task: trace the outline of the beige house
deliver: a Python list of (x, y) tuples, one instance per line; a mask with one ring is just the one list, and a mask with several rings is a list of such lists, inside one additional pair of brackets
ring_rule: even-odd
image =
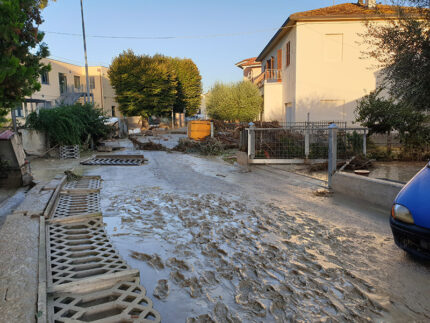
[[(36, 92), (23, 103), (21, 108), (15, 110), (18, 121), (21, 121), (31, 112), (41, 108), (49, 108), (63, 103), (68, 104), (72, 104), (76, 102), (84, 102), (86, 94), (86, 80), (85, 67), (67, 63), (51, 59), (42, 59), (43, 64), (51, 64), (51, 70), (40, 78), (41, 87), (40, 91)], [(88, 70), (90, 90), (90, 102), (94, 103), (96, 107), (101, 108), (107, 116), (119, 116), (118, 104), (115, 100), (115, 94), (114, 90), (111, 86), (107, 74), (108, 68), (103, 66), (89, 66)]]
[(362, 34), (366, 33), (367, 29), (365, 22), (371, 20), (376, 23), (385, 23), (395, 17), (395, 7), (384, 5), (376, 5), (373, 0), (354, 3), (347, 3), (309, 11), (296, 13), (290, 16), (261, 52), (257, 58), (262, 65), (262, 73), (252, 80), (259, 86), (264, 99), (263, 121), (297, 122), (306, 121), (323, 121), (341, 120), (351, 124), (355, 119), (354, 112), (357, 100), (376, 88), (379, 70), (374, 67), (376, 62), (369, 59), (363, 59), (363, 51), (367, 49), (363, 44)]

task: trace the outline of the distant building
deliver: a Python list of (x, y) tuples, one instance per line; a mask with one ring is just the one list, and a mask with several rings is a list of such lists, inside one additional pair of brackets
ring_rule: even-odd
[(261, 62), (257, 62), (256, 59), (258, 57), (255, 57), (251, 58), (245, 59), (235, 64), (235, 65), (243, 70), (243, 79), (252, 81), (261, 74)]
[[(51, 59), (42, 59), (43, 64), (51, 64), (51, 69), (48, 73), (41, 75), (40, 79), (41, 87), (40, 91), (36, 92), (30, 97), (27, 98), (20, 108), (16, 109), (16, 115), (18, 120), (25, 118), (28, 114), (41, 108), (49, 108), (61, 104), (72, 104), (78, 102), (84, 102), (84, 97), (86, 94), (86, 82), (85, 67), (72, 64)], [(107, 75), (108, 68), (103, 66), (89, 66), (88, 68), (90, 91), (90, 102), (94, 103), (96, 107), (101, 108), (107, 116), (118, 116), (120, 113), (118, 109), (118, 104), (115, 100), (115, 92), (111, 85)]]
[[(255, 61), (261, 62), (262, 72), (257, 78), (253, 75), (252, 80), (259, 86), (264, 99), (263, 121), (295, 122), (306, 121), (309, 115), (310, 121), (323, 121), (339, 120), (351, 123), (355, 120), (354, 112), (357, 100), (376, 88), (380, 71), (375, 66), (376, 61), (362, 58), (365, 48), (361, 34), (367, 33), (366, 21), (372, 21), (378, 24), (384, 24), (397, 17), (396, 7), (376, 4), (374, 0), (369, 0), (356, 3), (346, 3), (319, 9), (296, 13), (290, 16), (257, 57)], [(246, 60), (235, 64), (246, 66)]]

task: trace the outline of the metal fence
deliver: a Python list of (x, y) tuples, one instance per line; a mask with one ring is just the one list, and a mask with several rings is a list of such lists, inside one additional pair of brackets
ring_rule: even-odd
[[(248, 152), (248, 157), (251, 163), (301, 163), (307, 160), (327, 160), (328, 156), (329, 142), (329, 127), (319, 128), (321, 127), (305, 126), (298, 126), (282, 128), (246, 128), (246, 135), (244, 132), (241, 137), (241, 148)], [(362, 154), (366, 155), (366, 140), (367, 128), (336, 128), (337, 136), (336, 142), (337, 146), (337, 159), (347, 159), (355, 155)]]

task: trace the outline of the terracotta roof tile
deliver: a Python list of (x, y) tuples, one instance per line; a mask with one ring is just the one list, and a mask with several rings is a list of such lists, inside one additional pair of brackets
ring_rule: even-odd
[(261, 63), (256, 61), (257, 57), (251, 57), (253, 58), (248, 58), (241, 61), (236, 64), (237, 66), (242, 67), (253, 65), (261, 65)]
[[(367, 6), (356, 3), (346, 3), (318, 9), (295, 13), (290, 16), (290, 19), (295, 20), (299, 18), (314, 17), (324, 17), (331, 16), (329, 17), (344, 16), (367, 16), (374, 15), (372, 16), (395, 15), (398, 11), (398, 7), (390, 5), (376, 5), (376, 8), (368, 8)], [(409, 8), (404, 7), (404, 9), (409, 10), (418, 10), (414, 8), (409, 7)]]

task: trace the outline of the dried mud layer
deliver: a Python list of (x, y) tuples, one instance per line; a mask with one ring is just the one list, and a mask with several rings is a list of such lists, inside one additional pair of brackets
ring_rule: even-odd
[(120, 251), (133, 267), (141, 269), (143, 283), (154, 300), (154, 305), (160, 312), (164, 322), (313, 322), (411, 320), (424, 321), (430, 318), (423, 303), (413, 310), (402, 305), (402, 299), (391, 295), (380, 269), (384, 267), (378, 249), (393, 242), (387, 238), (380, 241), (374, 236), (351, 229), (334, 227), (323, 223), (311, 215), (294, 208), (281, 208), (269, 203), (260, 203), (230, 194), (223, 195), (207, 194), (176, 194), (155, 187), (138, 189), (128, 193), (109, 196), (110, 204), (104, 215), (108, 230)]

